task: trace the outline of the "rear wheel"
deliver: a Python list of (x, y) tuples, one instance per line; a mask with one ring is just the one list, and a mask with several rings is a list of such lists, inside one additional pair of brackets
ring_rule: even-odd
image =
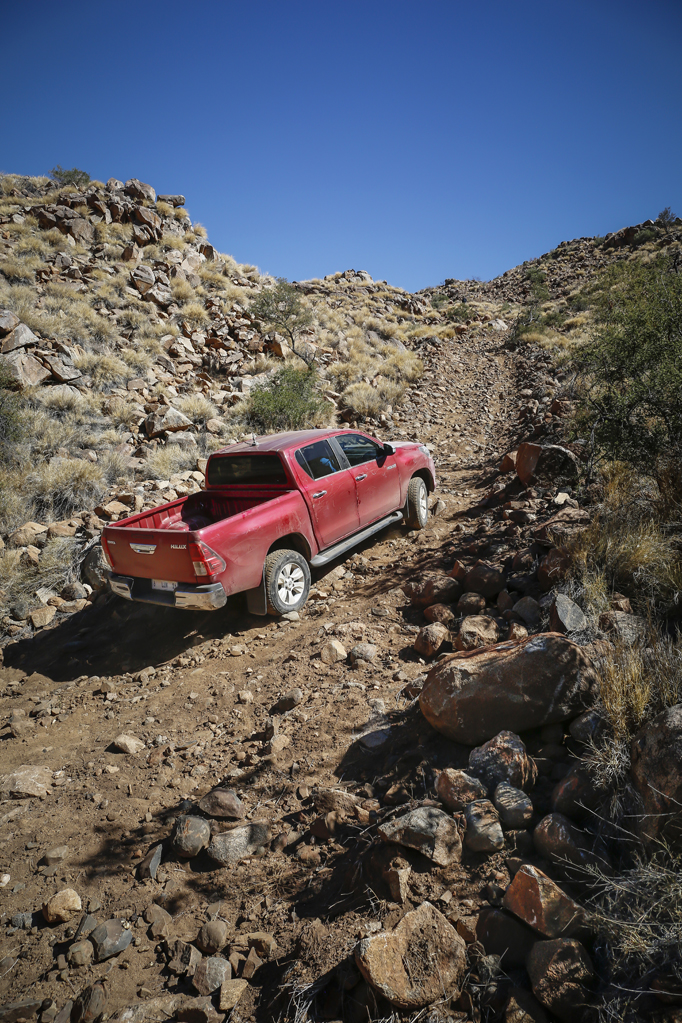
[(414, 529), (421, 529), (426, 525), (428, 518), (428, 491), (425, 483), (423, 479), (419, 477), (414, 477), (410, 482), (408, 488), (405, 515), (405, 521), (407, 525)]
[(306, 603), (310, 588), (311, 576), (308, 564), (302, 555), (292, 550), (278, 550), (267, 556), (264, 567), (265, 585), (269, 614), (279, 615), (298, 610)]

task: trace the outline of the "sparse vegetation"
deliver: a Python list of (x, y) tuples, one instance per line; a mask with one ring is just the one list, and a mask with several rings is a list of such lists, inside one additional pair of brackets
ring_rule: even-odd
[(330, 405), (320, 397), (316, 389), (317, 375), (313, 369), (298, 369), (290, 365), (276, 371), (268, 381), (253, 388), (241, 406), (237, 406), (237, 413), (248, 427), (260, 433), (309, 428), (325, 425), (330, 417)]
[(295, 354), (310, 366), (313, 362), (309, 355), (301, 350), (297, 342), (300, 332), (312, 323), (312, 314), (309, 308), (304, 305), (298, 292), (285, 278), (278, 278), (274, 287), (264, 288), (258, 297), (251, 303), (250, 312), (258, 320), (262, 321), (265, 326), (279, 331), (287, 337)]
[(58, 165), (50, 171), (51, 178), (60, 185), (74, 185), (77, 187), (85, 187), (90, 181), (90, 175), (86, 172), (75, 167), (70, 169), (66, 169)]

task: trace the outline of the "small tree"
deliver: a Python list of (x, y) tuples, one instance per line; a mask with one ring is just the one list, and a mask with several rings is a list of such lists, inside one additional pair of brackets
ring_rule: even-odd
[(671, 210), (670, 206), (666, 207), (658, 214), (657, 221), (663, 227), (666, 234), (668, 234), (671, 228), (675, 223), (677, 219), (676, 215)]
[(297, 335), (312, 323), (312, 312), (302, 304), (299, 292), (283, 277), (278, 278), (274, 288), (264, 289), (251, 304), (250, 309), (251, 314), (266, 325), (279, 331), (289, 339), (293, 352), (310, 367), (314, 360), (297, 348)]
[(292, 366), (285, 366), (276, 372), (267, 382), (252, 389), (246, 401), (246, 423), (260, 433), (271, 431), (298, 430), (324, 425), (329, 419), (330, 406), (316, 391), (316, 372), (312, 369), (297, 369)]
[(58, 165), (50, 171), (51, 178), (60, 185), (73, 185), (77, 187), (85, 187), (90, 181), (90, 175), (86, 172), (75, 167), (70, 169), (66, 169)]

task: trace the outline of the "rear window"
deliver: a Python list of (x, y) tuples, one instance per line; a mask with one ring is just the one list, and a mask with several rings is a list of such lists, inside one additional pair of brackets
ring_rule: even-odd
[(269, 454), (255, 455), (240, 455), (216, 456), (209, 461), (207, 475), (208, 485), (255, 484), (285, 485), (288, 481), (283, 465), (278, 456)]

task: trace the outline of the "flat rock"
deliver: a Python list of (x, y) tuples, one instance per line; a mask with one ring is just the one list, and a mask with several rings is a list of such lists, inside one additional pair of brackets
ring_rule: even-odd
[(271, 829), (266, 823), (255, 823), (235, 828), (230, 831), (215, 835), (208, 847), (208, 854), (211, 858), (222, 866), (232, 865), (247, 856), (256, 854), (271, 841)]
[(31, 765), (23, 765), (7, 775), (0, 776), (0, 794), (5, 798), (45, 798), (52, 789), (52, 771), (47, 767)]
[(383, 840), (416, 850), (442, 867), (461, 860), (461, 841), (456, 822), (449, 815), (434, 807), (419, 807), (402, 816), (379, 826), (378, 833)]
[(243, 818), (245, 813), (244, 806), (234, 790), (220, 786), (217, 786), (211, 790), (200, 800), (198, 805), (202, 811), (212, 817), (220, 818), (239, 819)]
[(538, 868), (525, 863), (516, 873), (505, 894), (502, 906), (529, 926), (547, 938), (570, 937), (581, 931), (585, 923), (585, 914), (583, 909), (562, 891), (560, 887)]
[(487, 798), (487, 790), (483, 783), (478, 779), (461, 770), (448, 768), (440, 772), (436, 781), (436, 793), (447, 809), (454, 812), (463, 810), (467, 804), (477, 799)]
[(568, 633), (584, 630), (588, 624), (586, 617), (578, 605), (564, 594), (556, 594), (550, 609), (550, 627), (553, 632)]
[(121, 734), (113, 740), (113, 746), (117, 751), (128, 754), (136, 754), (146, 748), (145, 742), (131, 735), (125, 734)]
[(0, 1007), (0, 1023), (19, 1023), (20, 1020), (27, 1019), (37, 1014), (43, 1004), (41, 1000), (28, 999), (23, 1001), (8, 1003)]
[(192, 984), (201, 995), (210, 995), (221, 987), (224, 982), (230, 980), (232, 975), (231, 965), (227, 960), (217, 956), (211, 956), (203, 959), (199, 964), (192, 979)]
[(227, 1012), (233, 1009), (238, 1003), (242, 996), (249, 986), (248, 981), (240, 978), (234, 978), (229, 980), (224, 981), (221, 987), (220, 992), (219, 1007), (222, 1012)]
[(466, 946), (464, 941), (445, 917), (429, 903), (425, 902), (415, 910), (407, 913), (393, 930), (381, 932), (360, 941), (355, 950), (355, 960), (363, 976), (392, 1005), (403, 1010), (413, 1010), (421, 1008), (445, 997), (458, 997), (458, 988), (466, 971)]
[(122, 920), (114, 918), (102, 923), (91, 933), (90, 938), (95, 950), (95, 958), (97, 962), (102, 962), (120, 953), (131, 943), (133, 935), (131, 931)]
[(593, 665), (581, 648), (566, 637), (553, 633), (543, 633), (524, 639), (477, 650), (455, 653), (431, 669), (419, 698), (422, 712), (431, 725), (450, 739), (471, 745), (485, 741), (505, 729), (519, 731), (573, 718), (590, 704), (597, 680)]

